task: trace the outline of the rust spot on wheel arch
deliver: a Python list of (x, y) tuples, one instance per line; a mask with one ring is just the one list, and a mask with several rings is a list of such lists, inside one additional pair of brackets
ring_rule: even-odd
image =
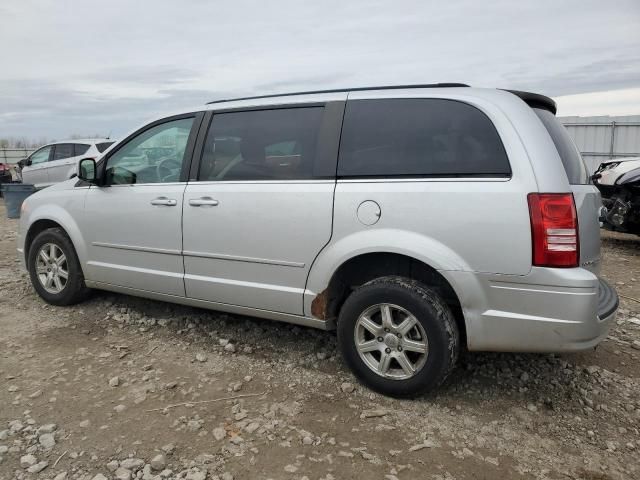
[(326, 320), (327, 318), (328, 296), (329, 296), (327, 288), (314, 298), (311, 305), (311, 315), (319, 319)]

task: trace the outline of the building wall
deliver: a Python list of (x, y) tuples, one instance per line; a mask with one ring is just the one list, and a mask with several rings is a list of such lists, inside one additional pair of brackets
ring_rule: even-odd
[(640, 156), (640, 115), (626, 116), (562, 117), (558, 118), (568, 129), (583, 157), (590, 171), (594, 172), (602, 161), (613, 158)]

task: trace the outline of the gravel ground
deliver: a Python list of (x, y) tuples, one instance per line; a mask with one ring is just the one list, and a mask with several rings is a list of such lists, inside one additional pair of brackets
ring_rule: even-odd
[(240, 479), (257, 478), (322, 480), (360, 478), (383, 479), (495, 479), (499, 478), (602, 479), (640, 479), (640, 303), (631, 299), (640, 299), (640, 238), (603, 232), (604, 274), (623, 296), (617, 323), (598, 350), (569, 355), (467, 354), (452, 376), (436, 394), (415, 400), (394, 400), (375, 394), (358, 384), (341, 362), (333, 333), (100, 292), (79, 306), (63, 308), (48, 306), (38, 298), (15, 259), (16, 221), (5, 219), (4, 206), (0, 206), (0, 479), (144, 479)]

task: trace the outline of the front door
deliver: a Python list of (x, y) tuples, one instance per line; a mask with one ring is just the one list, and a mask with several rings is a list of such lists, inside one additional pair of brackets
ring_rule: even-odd
[(193, 143), (192, 128), (196, 116), (182, 116), (162, 122), (155, 122), (124, 142), (106, 157), (101, 168), (104, 186), (89, 188), (86, 200), (83, 231), (87, 233), (88, 262), (84, 269), (87, 279), (105, 284), (184, 297), (181, 224), (183, 196), (186, 184), (183, 174), (188, 167)]
[(23, 183), (28, 184), (32, 184), (37, 188), (42, 188), (48, 186), (48, 163), (54, 146), (45, 146), (32, 154), (29, 158), (29, 165), (23, 168), (22, 173)]
[(191, 298), (299, 315), (303, 314), (303, 297), (306, 279), (312, 262), (331, 237), (335, 166), (339, 128), (343, 106), (340, 101), (336, 108), (329, 108), (324, 104), (305, 107), (214, 113), (205, 141), (198, 175), (188, 184), (184, 199), (183, 215), (185, 280), (186, 294)]

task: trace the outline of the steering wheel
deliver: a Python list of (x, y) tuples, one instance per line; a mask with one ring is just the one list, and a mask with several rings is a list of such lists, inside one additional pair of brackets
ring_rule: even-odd
[(174, 158), (164, 158), (157, 163), (156, 168), (157, 177), (160, 181), (164, 182), (172, 180), (176, 182), (174, 170), (177, 169), (179, 170), (181, 166), (181, 162), (180, 162)]

